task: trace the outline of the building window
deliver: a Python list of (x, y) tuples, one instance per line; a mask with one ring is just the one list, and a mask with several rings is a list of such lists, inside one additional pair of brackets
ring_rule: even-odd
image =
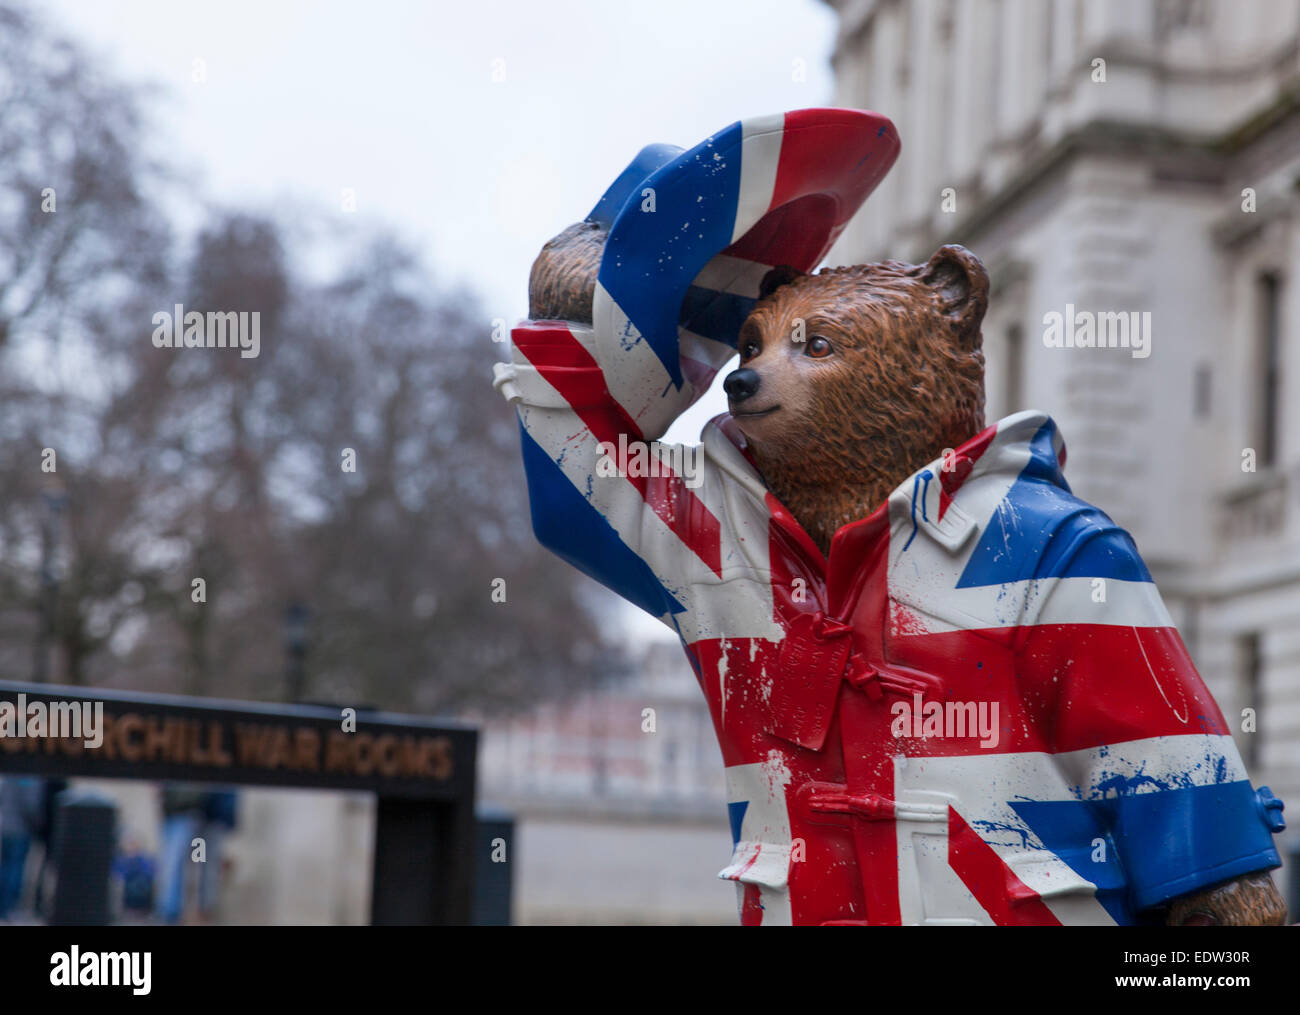
[(1197, 366), (1194, 376), (1194, 393), (1193, 406), (1194, 418), (1203, 419), (1210, 417), (1211, 409), (1212, 374), (1210, 365), (1202, 363)]
[(897, 85), (900, 91), (905, 92), (909, 84), (911, 66), (915, 56), (911, 49), (913, 33), (914, 8), (909, 4), (904, 6), (901, 12), (901, 37), (898, 51), (901, 55), (895, 65), (897, 77)]
[(1280, 362), (1281, 351), (1280, 320), (1281, 282), (1278, 274), (1267, 272), (1260, 275), (1258, 281), (1258, 338), (1254, 402), (1256, 411), (1254, 442), (1260, 467), (1276, 465), (1278, 455)]
[(990, 26), (986, 53), (988, 76), (987, 122), (992, 128), (992, 140), (996, 141), (1001, 136), (997, 125), (1001, 102), (1000, 90), (1002, 85), (1002, 42), (1004, 35), (1002, 28), (1002, 7), (1001, 0), (993, 0), (987, 11), (986, 25)]
[(1024, 353), (1023, 330), (1019, 324), (1013, 324), (1006, 330), (1005, 395), (1006, 414), (1017, 412), (1023, 407), (1024, 398), (1023, 385), (1023, 363)]

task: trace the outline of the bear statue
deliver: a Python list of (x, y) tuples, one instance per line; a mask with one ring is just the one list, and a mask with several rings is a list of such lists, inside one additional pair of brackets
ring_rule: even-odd
[[(1286, 910), (1268, 872), (1281, 864), (1271, 836), (1282, 828), (1281, 801), (1251, 784), (1221, 713), (1199, 677), (1131, 537), (1100, 510), (1075, 497), (1064, 477), (1065, 443), (1049, 415), (1025, 410), (986, 426), (981, 331), (990, 286), (982, 263), (963, 246), (943, 245), (922, 265), (891, 261), (811, 272), (897, 157), (899, 138), (887, 118), (859, 110), (813, 109), (739, 122), (685, 151), (658, 144), (642, 150), (585, 219), (546, 244), (531, 270), (529, 319), (514, 329), (510, 363), (497, 364), (495, 386), (517, 409), (534, 529), (542, 544), (669, 626), (680, 639), (709, 705), (726, 767), (733, 854), (720, 876), (736, 882), (742, 924), (1282, 924)], [(724, 384), (730, 410), (705, 426), (696, 463), (657, 440), (738, 353)], [(634, 444), (659, 467), (630, 468)]]

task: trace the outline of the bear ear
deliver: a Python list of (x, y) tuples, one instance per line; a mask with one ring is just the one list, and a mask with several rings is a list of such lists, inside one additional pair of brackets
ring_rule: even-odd
[(989, 282), (987, 273), (979, 259), (963, 246), (952, 244), (939, 248), (924, 267), (920, 279), (935, 289), (940, 310), (952, 323), (959, 336), (977, 339), (981, 322), (987, 309)]
[(758, 299), (766, 298), (779, 288), (804, 276), (804, 273), (788, 265), (780, 265), (767, 272), (760, 283)]

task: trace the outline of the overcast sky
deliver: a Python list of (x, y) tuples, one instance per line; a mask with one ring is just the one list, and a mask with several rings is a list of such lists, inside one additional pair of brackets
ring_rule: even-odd
[[(658, 140), (687, 147), (740, 117), (827, 103), (832, 92), (828, 60), (836, 23), (831, 9), (817, 0), (659, 0), (652, 4), (547, 0), (538, 3), (425, 0), (230, 0), (178, 3), (173, 0), (46, 0), (40, 6), (55, 24), (92, 46), (124, 76), (161, 85), (160, 121), (168, 154), (201, 171), (206, 192), (220, 200), (266, 202), (290, 198), (337, 208), (342, 187), (355, 188), (359, 213), (398, 223), (448, 281), (462, 280), (478, 289), (495, 315), (514, 319), (526, 311), (526, 271), (542, 242), (585, 213), (640, 146)], [(195, 59), (205, 62), (206, 81), (193, 81)], [(805, 81), (796, 80), (796, 61), (803, 61)]]
[[(89, 46), (124, 78), (158, 85), (158, 152), (196, 177), (204, 194), (216, 202), (257, 207), (309, 205), (338, 209), (343, 188), (355, 190), (358, 216), (394, 223), (448, 284), (464, 283), (481, 294), (486, 335), (495, 316), (513, 322), (526, 314), (527, 271), (542, 242), (585, 214), (640, 146), (657, 141), (688, 147), (738, 118), (830, 103), (833, 90), (829, 62), (836, 24), (832, 10), (820, 0), (657, 0), (653, 3), (465, 0), (219, 0), (44, 0), (40, 7), (52, 23)], [(666, 436), (695, 443), (702, 422), (726, 406), (716, 388)], [(485, 348), (485, 398), (492, 356)]]

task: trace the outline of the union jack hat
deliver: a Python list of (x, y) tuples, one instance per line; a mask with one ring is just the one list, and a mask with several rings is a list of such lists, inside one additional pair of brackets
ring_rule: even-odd
[[(686, 151), (666, 144), (646, 146), (607, 191), (587, 218), (608, 228), (592, 311), (597, 343), (616, 342), (623, 351), (615, 359), (626, 360), (626, 350), (636, 345), (659, 360), (678, 406), (699, 396), (735, 352), (738, 330), (758, 299), (761, 280), (772, 267), (785, 264), (804, 272), (814, 269), (897, 158), (901, 145), (893, 123), (878, 113), (850, 109), (814, 108), (737, 121)], [(634, 419), (654, 409), (628, 405)]]

